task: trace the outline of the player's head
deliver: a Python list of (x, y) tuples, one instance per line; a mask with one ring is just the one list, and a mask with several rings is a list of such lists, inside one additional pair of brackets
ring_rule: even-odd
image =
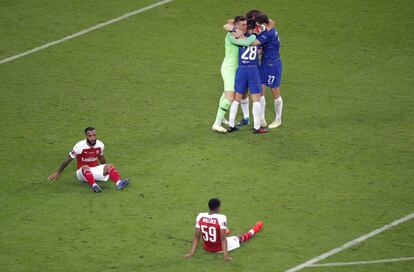
[(235, 16), (234, 20), (234, 24), (236, 28), (240, 29), (241, 31), (246, 32), (247, 30), (247, 18), (244, 16)]
[(262, 12), (258, 10), (252, 9), (253, 10), (249, 10), (246, 14), (247, 19), (255, 19), (257, 15), (261, 14)]
[(86, 129), (85, 127), (85, 133), (86, 139), (89, 145), (94, 146), (96, 143), (96, 133), (95, 128), (91, 127), (87, 127)]
[(260, 25), (264, 24), (268, 25), (269, 24), (269, 20), (267, 16), (268, 15), (266, 15), (262, 13), (260, 14), (259, 14), (255, 17), (255, 21)]
[(256, 23), (254, 19), (248, 19), (247, 22), (247, 32), (252, 33), (254, 33), (256, 28)]
[(208, 204), (210, 211), (216, 211), (218, 212), (220, 208), (220, 206), (221, 204), (219, 199), (215, 198), (209, 200)]

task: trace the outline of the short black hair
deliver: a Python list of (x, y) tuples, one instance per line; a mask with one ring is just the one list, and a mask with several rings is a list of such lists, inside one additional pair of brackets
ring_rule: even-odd
[(254, 19), (251, 18), (247, 20), (247, 30), (254, 30), (256, 26), (256, 23)]
[(85, 133), (86, 135), (88, 131), (93, 131), (96, 129), (92, 127), (87, 127), (87, 129), (86, 127), (84, 131)]
[(239, 16), (235, 16), (234, 20), (234, 24), (238, 23), (238, 22), (247, 20), (247, 19), (246, 17), (242, 15), (237, 15)]
[(261, 14), (262, 12), (258, 10), (252, 9), (253, 10), (249, 10), (246, 14), (247, 19), (252, 18), (254, 19), (257, 15)]
[(263, 14), (260, 14), (255, 17), (255, 21), (261, 25), (262, 24), (269, 24), (269, 20), (267, 16), (268, 15), (266, 15), (262, 13)]
[(215, 198), (211, 199), (210, 199), (208, 203), (209, 209), (212, 210), (217, 210), (220, 206), (221, 204), (219, 199)]

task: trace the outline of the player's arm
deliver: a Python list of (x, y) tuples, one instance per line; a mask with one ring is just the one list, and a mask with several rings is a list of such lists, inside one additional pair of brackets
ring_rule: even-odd
[(70, 164), (73, 159), (69, 154), (64, 161), (60, 165), (58, 170), (48, 177), (48, 180), (50, 180), (54, 181), (58, 179), (60, 175), (66, 167)]
[(234, 26), (234, 21), (233, 19), (229, 19), (225, 25), (223, 25), (223, 30), (225, 30), (227, 32), (231, 32), (233, 30)]
[(190, 252), (185, 255), (184, 257), (188, 259), (192, 257), (194, 254), (196, 250), (200, 239), (201, 233), (200, 228), (196, 228), (196, 231), (193, 239), (192, 246)]
[(98, 155), (98, 159), (101, 164), (106, 164), (106, 160), (104, 156), (105, 155)]
[(227, 38), (231, 43), (238, 46), (242, 46), (246, 47), (251, 45), (256, 39), (256, 36), (254, 35), (252, 35), (245, 39), (238, 39), (232, 35), (228, 35)]
[(269, 18), (269, 22), (268, 27), (269, 30), (275, 27), (276, 23), (276, 22)]
[(224, 261), (228, 261), (232, 259), (231, 258), (228, 254), (227, 245), (226, 230), (224, 229), (220, 229), (220, 233), (221, 241), (222, 248)]

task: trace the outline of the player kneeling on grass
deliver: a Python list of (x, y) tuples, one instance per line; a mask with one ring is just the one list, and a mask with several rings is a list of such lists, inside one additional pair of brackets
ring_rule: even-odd
[(48, 177), (48, 180), (56, 181), (66, 167), (75, 157), (77, 160), (77, 169), (76, 173), (78, 180), (89, 184), (94, 192), (98, 193), (102, 191), (96, 181), (106, 181), (110, 178), (115, 184), (117, 189), (120, 190), (124, 189), (130, 183), (129, 179), (121, 179), (117, 170), (113, 164), (106, 164), (106, 161), (103, 155), (104, 148), (104, 144), (96, 138), (96, 133), (94, 127), (89, 127), (85, 129), (86, 139), (78, 142), (68, 156), (62, 163), (57, 171)]
[(209, 252), (216, 252), (218, 253), (223, 252), (223, 256), (225, 261), (231, 260), (231, 256), (230, 258), (227, 252), (239, 248), (241, 243), (245, 242), (252, 238), (253, 235), (260, 231), (263, 226), (263, 222), (261, 221), (257, 222), (253, 228), (244, 234), (237, 236), (226, 237), (226, 235), (229, 231), (227, 228), (227, 221), (226, 216), (220, 213), (220, 200), (215, 198), (209, 200), (208, 204), (210, 211), (207, 213), (199, 213), (196, 219), (196, 231), (193, 239), (191, 251), (183, 257), (187, 258), (191, 258), (194, 254), (198, 245), (201, 236), (203, 240), (203, 248)]

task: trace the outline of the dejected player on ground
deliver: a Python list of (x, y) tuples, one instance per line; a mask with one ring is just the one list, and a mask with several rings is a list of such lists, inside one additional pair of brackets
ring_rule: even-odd
[(124, 189), (130, 183), (129, 179), (121, 179), (117, 170), (113, 164), (107, 164), (103, 154), (104, 150), (104, 144), (96, 138), (96, 131), (92, 126), (85, 129), (86, 140), (82, 140), (77, 143), (64, 161), (63, 161), (58, 170), (48, 177), (48, 180), (56, 181), (66, 167), (73, 159), (77, 158), (77, 169), (76, 173), (78, 180), (89, 184), (94, 192), (98, 193), (102, 191), (96, 181), (106, 181), (110, 178), (115, 184), (117, 189), (120, 190)]
[(263, 225), (262, 221), (257, 222), (253, 228), (247, 232), (237, 236), (226, 237), (227, 225), (227, 220), (226, 216), (220, 213), (220, 200), (215, 198), (209, 200), (208, 204), (210, 211), (205, 213), (199, 213), (196, 219), (196, 225), (195, 223), (196, 231), (193, 240), (191, 250), (183, 257), (187, 258), (191, 258), (194, 254), (197, 248), (201, 236), (203, 243), (203, 247), (205, 251), (218, 253), (223, 252), (224, 261), (232, 260), (228, 253), (228, 252), (241, 246), (239, 245), (251, 239), (253, 235), (254, 235), (262, 229)]

